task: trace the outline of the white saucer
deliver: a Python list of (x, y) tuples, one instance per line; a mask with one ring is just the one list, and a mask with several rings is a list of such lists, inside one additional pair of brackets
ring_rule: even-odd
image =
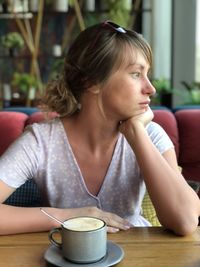
[(52, 245), (47, 249), (44, 255), (44, 257), (47, 262), (56, 266), (63, 267), (74, 267), (78, 266), (80, 267), (81, 265), (85, 267), (105, 267), (112, 266), (118, 263), (122, 260), (124, 256), (124, 252), (122, 248), (118, 245), (114, 243), (111, 241), (107, 241), (107, 253), (105, 257), (99, 261), (94, 263), (88, 264), (78, 264), (68, 261), (62, 257), (60, 249)]

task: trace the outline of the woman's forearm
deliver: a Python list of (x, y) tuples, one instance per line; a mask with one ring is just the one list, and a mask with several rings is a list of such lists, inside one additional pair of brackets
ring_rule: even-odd
[[(47, 231), (55, 227), (59, 227), (61, 223), (58, 223), (46, 215), (38, 208), (28, 208), (16, 207), (0, 204), (0, 213), (1, 217), (0, 224), (0, 235), (4, 235), (21, 233), (34, 232)], [(108, 231), (113, 233), (122, 230), (126, 230), (130, 228), (130, 223), (116, 214), (104, 211), (95, 207), (88, 207), (65, 209), (53, 208), (49, 208), (45, 207), (47, 208), (43, 208), (46, 212), (55, 217), (62, 222), (70, 218), (80, 216), (90, 216), (99, 218), (105, 221), (108, 227)]]
[(129, 131), (128, 141), (133, 149), (144, 177), (147, 188), (157, 213), (159, 219), (163, 225), (179, 234), (186, 234), (193, 231), (196, 227), (198, 223), (198, 218), (200, 211), (200, 202), (198, 197), (194, 191), (190, 188), (185, 180), (177, 169), (176, 157), (173, 158), (173, 151), (171, 153), (172, 159), (170, 159), (170, 151), (169, 154), (169, 160), (161, 155), (160, 153), (154, 145), (148, 135), (144, 126), (139, 123), (134, 125), (132, 131)]
[[(2, 204), (0, 204), (0, 213), (1, 217), (0, 222), (0, 235), (15, 234), (19, 233), (34, 232), (47, 231), (53, 228), (58, 226), (58, 223), (57, 223), (49, 218), (41, 212), (39, 207), (28, 208), (11, 206)], [(52, 208), (45, 208), (48, 212), (54, 214), (56, 213), (56, 209)]]

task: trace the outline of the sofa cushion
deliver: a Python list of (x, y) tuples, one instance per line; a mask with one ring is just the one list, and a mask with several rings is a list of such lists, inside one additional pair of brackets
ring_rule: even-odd
[(152, 226), (161, 226), (161, 225), (157, 217), (157, 215), (155, 209), (148, 193), (149, 192), (146, 192), (142, 203), (142, 216), (150, 222)]
[(14, 206), (27, 207), (37, 207), (41, 206), (42, 200), (39, 190), (34, 180), (28, 180), (13, 193), (4, 203), (5, 204)]
[(171, 111), (167, 110), (153, 110), (154, 114), (154, 118), (153, 120), (161, 126), (162, 126), (170, 138), (173, 143), (174, 144), (177, 157), (178, 159), (179, 153), (179, 136), (177, 124), (176, 120), (173, 113)]
[(200, 181), (200, 140), (199, 142), (200, 134), (200, 109), (193, 109), (189, 110), (180, 110), (176, 112), (175, 113), (175, 118), (176, 116), (179, 132), (180, 152), (179, 159), (179, 163), (182, 167), (182, 172), (185, 178), (189, 179), (190, 180)]
[(32, 124), (35, 123), (40, 122), (46, 119), (51, 119), (59, 115), (56, 114), (58, 113), (53, 112), (46, 114), (43, 113), (43, 112), (37, 111), (39, 112), (36, 112), (30, 115), (27, 121), (26, 120), (26, 125)]
[(28, 117), (28, 115), (18, 112), (1, 111), (0, 114), (0, 141), (1, 139), (0, 146), (0, 155), (4, 152), (11, 143), (23, 132), (24, 128), (24, 126)]

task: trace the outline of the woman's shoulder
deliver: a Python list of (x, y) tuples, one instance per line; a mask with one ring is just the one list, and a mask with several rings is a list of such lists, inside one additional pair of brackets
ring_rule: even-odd
[(23, 135), (26, 136), (31, 136), (38, 140), (45, 140), (48, 142), (49, 139), (51, 138), (55, 138), (60, 135), (63, 134), (62, 123), (60, 119), (61, 118), (54, 118), (50, 120), (45, 120), (41, 122), (36, 122), (32, 124), (27, 126), (25, 130)]
[(61, 123), (60, 118), (56, 117), (58, 118), (49, 119), (49, 120), (47, 119), (43, 121), (39, 122), (34, 122), (33, 124), (27, 125), (26, 129), (24, 130), (27, 131), (32, 131), (36, 132), (38, 131), (42, 133), (43, 131), (47, 132), (45, 131), (52, 131), (54, 129), (59, 129), (61, 127)]

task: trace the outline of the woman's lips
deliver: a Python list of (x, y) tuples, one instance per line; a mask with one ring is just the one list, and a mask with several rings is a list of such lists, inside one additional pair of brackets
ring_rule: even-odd
[(150, 101), (147, 101), (139, 103), (139, 105), (146, 106), (148, 106), (150, 103)]

